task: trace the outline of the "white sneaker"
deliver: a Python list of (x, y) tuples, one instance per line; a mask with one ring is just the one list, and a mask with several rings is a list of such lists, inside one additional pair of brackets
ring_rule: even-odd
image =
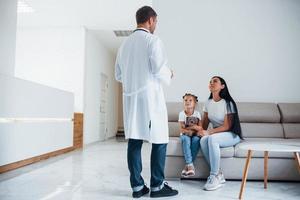
[(220, 182), (220, 181), (217, 175), (210, 175), (208, 178), (206, 183), (204, 187), (204, 190), (210, 191), (215, 190), (221, 187), (223, 185)]
[(220, 170), (217, 176), (221, 184), (224, 184), (226, 181), (222, 172)]

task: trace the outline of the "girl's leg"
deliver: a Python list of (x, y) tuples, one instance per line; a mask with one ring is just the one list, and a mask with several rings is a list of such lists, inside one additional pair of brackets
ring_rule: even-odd
[(194, 163), (195, 158), (196, 159), (200, 146), (200, 137), (196, 136), (193, 136), (191, 142), (191, 148), (192, 160)]
[(208, 139), (209, 158), (210, 162), (210, 168), (211, 166), (210, 173), (212, 175), (217, 175), (219, 171), (220, 165), (220, 147), (226, 147), (233, 146), (238, 143), (240, 142), (240, 137), (235, 134), (231, 132), (220, 132), (222, 133), (217, 133), (209, 136)]
[(182, 148), (186, 164), (189, 165), (187, 164), (192, 164), (192, 160), (191, 145), (191, 137), (182, 134), (180, 137), (182, 145)]

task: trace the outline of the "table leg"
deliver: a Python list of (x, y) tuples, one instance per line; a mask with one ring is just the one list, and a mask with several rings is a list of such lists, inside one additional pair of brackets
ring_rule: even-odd
[(295, 159), (297, 164), (297, 167), (300, 174), (300, 162), (299, 153), (298, 152), (294, 152)]
[(247, 158), (246, 163), (244, 169), (242, 180), (242, 182), (239, 195), (239, 199), (242, 199), (242, 195), (244, 190), (245, 185), (248, 173), (249, 166), (252, 154), (252, 150), (248, 150)]
[(267, 184), (268, 170), (268, 151), (265, 151), (264, 154), (264, 188), (267, 189)]

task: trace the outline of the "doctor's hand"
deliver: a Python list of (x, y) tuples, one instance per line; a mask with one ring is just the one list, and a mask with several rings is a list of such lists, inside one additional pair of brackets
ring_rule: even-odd
[(171, 74), (171, 80), (174, 76), (174, 71), (171, 69), (170, 68)]

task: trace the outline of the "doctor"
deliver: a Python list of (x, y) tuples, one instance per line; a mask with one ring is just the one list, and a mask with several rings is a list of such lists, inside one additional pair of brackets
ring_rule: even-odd
[(164, 169), (165, 165), (166, 149), (169, 137), (168, 132), (168, 121), (165, 100), (161, 83), (169, 84), (174, 73), (166, 66), (167, 60), (164, 54), (162, 43), (160, 39), (153, 34), (156, 27), (157, 19), (157, 14), (150, 6), (145, 6), (137, 10), (136, 15), (137, 28), (124, 42), (119, 49), (117, 56), (115, 68), (115, 74), (116, 80), (122, 83), (123, 93), (123, 109), (125, 136), (128, 140), (127, 157), (128, 166), (130, 173), (130, 181), (133, 192), (132, 197), (137, 198), (149, 193), (149, 189), (146, 185), (141, 175), (142, 167), (141, 151), (143, 140), (148, 141), (152, 143), (151, 160), (151, 177), (150, 184), (151, 190), (150, 197), (164, 197), (177, 195), (178, 191), (171, 188), (164, 180)]

